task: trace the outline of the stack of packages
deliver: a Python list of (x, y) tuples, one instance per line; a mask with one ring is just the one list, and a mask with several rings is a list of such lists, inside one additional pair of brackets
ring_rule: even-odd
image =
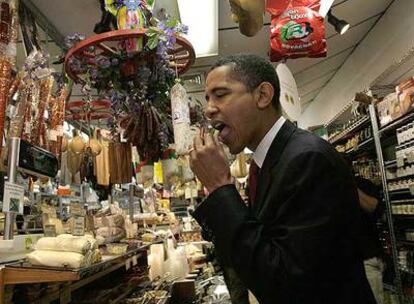
[(27, 255), (29, 262), (33, 265), (37, 265), (53, 267), (58, 267), (79, 268), (92, 265), (93, 264), (101, 261), (101, 256), (97, 242), (91, 235), (79, 236), (75, 236), (67, 234), (63, 234), (56, 237), (44, 237), (38, 240), (35, 247), (35, 250)]
[(96, 239), (99, 245), (110, 243), (117, 242), (126, 237), (125, 224), (124, 217), (121, 209), (115, 205), (111, 205), (110, 207), (103, 210), (94, 217), (94, 224), (96, 236)]
[(185, 278), (189, 272), (189, 267), (185, 251), (185, 247), (174, 248), (174, 243), (172, 239), (168, 239), (164, 244), (154, 244), (150, 246), (148, 258), (149, 274), (150, 279), (154, 280), (159, 277), (164, 277), (165, 274), (170, 273), (172, 277), (181, 278)]

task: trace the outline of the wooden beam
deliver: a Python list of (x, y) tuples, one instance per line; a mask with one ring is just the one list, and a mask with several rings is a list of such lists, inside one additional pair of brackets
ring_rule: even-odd
[(55, 282), (70, 281), (79, 280), (79, 275), (77, 272), (69, 271), (64, 271), (50, 270), (31, 268), (19, 268), (7, 267), (3, 269), (4, 275), (4, 285), (13, 284), (28, 284), (32, 283)]

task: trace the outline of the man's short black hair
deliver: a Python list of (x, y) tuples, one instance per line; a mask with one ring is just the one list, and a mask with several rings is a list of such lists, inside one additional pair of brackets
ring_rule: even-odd
[(228, 66), (232, 67), (234, 80), (235, 79), (245, 84), (250, 93), (263, 82), (269, 82), (273, 87), (275, 92), (272, 101), (273, 106), (278, 110), (280, 110), (280, 86), (278, 77), (275, 69), (268, 60), (259, 56), (250, 54), (236, 54), (230, 55), (221, 58), (210, 68), (209, 73), (216, 68), (223, 66)]

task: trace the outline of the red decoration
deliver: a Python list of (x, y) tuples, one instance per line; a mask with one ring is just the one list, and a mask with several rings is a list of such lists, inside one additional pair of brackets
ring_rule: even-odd
[(279, 16), (273, 16), (271, 24), (271, 34), (270, 41), (271, 47), (270, 56), (270, 60), (275, 62), (285, 58), (314, 57), (322, 57), (326, 55), (326, 41), (324, 37), (325, 29), (324, 20), (318, 13), (307, 7), (289, 7)]
[(107, 119), (113, 116), (111, 109), (111, 102), (108, 100), (96, 100), (88, 102), (81, 100), (76, 101), (71, 101), (66, 104), (66, 118), (69, 120), (79, 120), (90, 121), (102, 119)]
[(307, 7), (315, 11), (316, 12), (318, 12), (320, 7), (320, 0), (266, 0), (266, 11), (268, 11), (272, 16), (277, 17), (283, 13), (288, 7)]
[[(88, 75), (73, 70), (70, 64), (68, 63), (72, 57), (83, 57), (90, 58), (90, 64), (93, 65), (95, 64), (94, 58), (101, 56), (113, 57), (114, 55), (120, 55), (125, 41), (129, 39), (139, 38), (146, 39), (145, 35), (146, 29), (135, 29), (131, 30), (119, 30), (107, 32), (101, 34), (95, 35), (80, 42), (74, 47), (69, 50), (65, 58), (65, 70), (70, 78), (71, 78), (77, 83), (86, 83), (85, 79)], [(186, 72), (195, 61), (195, 52), (190, 42), (184, 38), (177, 36), (174, 50), (170, 52), (170, 67), (177, 70), (178, 74), (182, 74)], [(125, 64), (127, 65), (122, 67), (123, 71), (122, 72), (128, 75), (131, 73), (135, 72), (136, 67), (130, 64)], [(93, 51), (89, 50), (93, 47)]]

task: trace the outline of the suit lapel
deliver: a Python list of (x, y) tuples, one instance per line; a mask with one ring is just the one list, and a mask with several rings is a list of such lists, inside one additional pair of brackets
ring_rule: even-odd
[(271, 169), (277, 164), (288, 141), (296, 129), (296, 127), (294, 124), (287, 120), (283, 125), (273, 141), (266, 156), (258, 177), (257, 191), (255, 203), (253, 207), (254, 213), (258, 215), (264, 204), (264, 199), (270, 185), (270, 177)]

